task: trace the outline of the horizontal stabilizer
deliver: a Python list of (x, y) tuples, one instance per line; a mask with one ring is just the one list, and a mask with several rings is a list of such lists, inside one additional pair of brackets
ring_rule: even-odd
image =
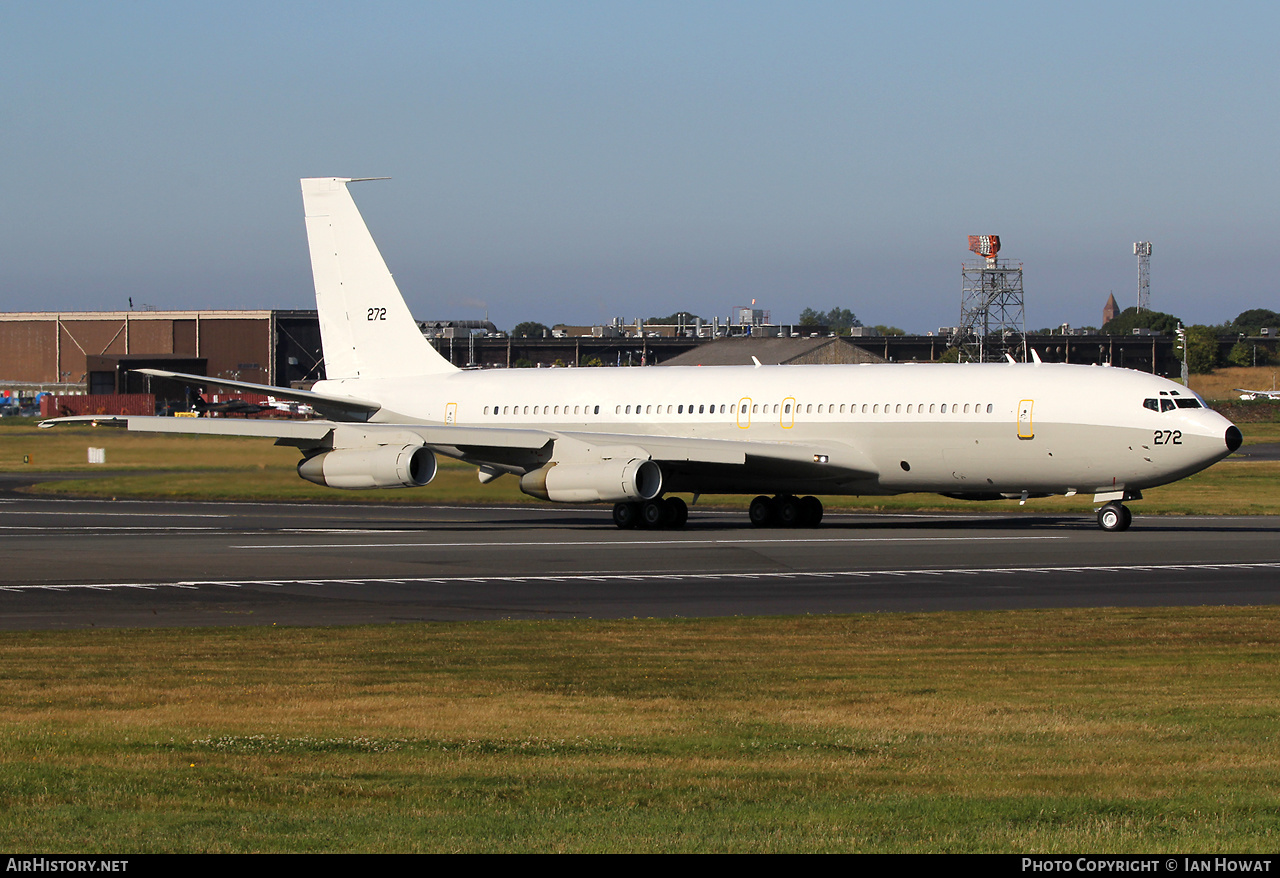
[(382, 407), (378, 403), (356, 398), (340, 397), (300, 390), (156, 369), (138, 369), (133, 371), (154, 377), (176, 380), (182, 383), (198, 387), (214, 386), (227, 387), (309, 404), (319, 413), (339, 421), (363, 421)]

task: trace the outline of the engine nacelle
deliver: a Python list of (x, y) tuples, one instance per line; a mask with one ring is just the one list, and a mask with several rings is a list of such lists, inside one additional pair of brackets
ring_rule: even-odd
[(354, 489), (407, 487), (424, 486), (434, 479), (437, 469), (435, 454), (425, 446), (407, 445), (401, 446), (389, 445), (370, 448), (337, 449), (320, 453), (298, 463), (298, 474), (305, 480), (331, 488)]
[(663, 481), (661, 469), (654, 461), (647, 459), (631, 459), (585, 464), (552, 463), (521, 477), (520, 488), (525, 493), (542, 499), (560, 502), (615, 502), (649, 500), (661, 494)]

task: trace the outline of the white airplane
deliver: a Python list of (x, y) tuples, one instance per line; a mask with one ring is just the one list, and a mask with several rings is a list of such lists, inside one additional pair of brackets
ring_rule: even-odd
[(301, 415), (311, 415), (315, 413), (314, 409), (310, 405), (293, 400), (287, 399), (278, 399), (277, 397), (269, 395), (266, 402), (267, 406), (272, 409), (290, 414)]
[(1280, 390), (1253, 390), (1237, 388), (1233, 390), (1241, 394), (1240, 400), (1250, 401), (1260, 399), (1265, 399), (1271, 401), (1280, 401)]
[(976, 364), (579, 368), (563, 370), (460, 370), (442, 358), (422, 336), (350, 195), (348, 177), (301, 180), (327, 378), (305, 392), (157, 370), (146, 374), (267, 393), (313, 406), (326, 421), (202, 420), (156, 417), (78, 418), (126, 424), (129, 430), (263, 436), (301, 449), (300, 477), (335, 489), (425, 486), (435, 475), (437, 454), (476, 464), (481, 483), (510, 473), (528, 495), (552, 501), (613, 503), (614, 522), (620, 527), (681, 527), (689, 512), (679, 493), (760, 494), (750, 503), (749, 520), (759, 526), (817, 525), (823, 513), (815, 494), (870, 495), (928, 492), (975, 500), (1093, 492), (1103, 530), (1125, 531), (1132, 517), (1123, 501), (1141, 498), (1141, 490), (1187, 477), (1233, 452), (1241, 443), (1241, 432), (1179, 383), (1119, 368), (1052, 364)]

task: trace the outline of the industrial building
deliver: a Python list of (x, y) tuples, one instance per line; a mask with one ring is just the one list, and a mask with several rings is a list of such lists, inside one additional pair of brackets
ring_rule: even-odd
[(317, 313), (313, 311), (279, 310), (231, 311), (145, 311), (101, 312), (20, 312), (0, 314), (0, 385), (11, 388), (99, 394), (153, 393), (160, 397), (181, 398), (184, 391), (154, 386), (157, 382), (129, 370), (151, 367), (280, 386), (310, 382), (324, 376)]

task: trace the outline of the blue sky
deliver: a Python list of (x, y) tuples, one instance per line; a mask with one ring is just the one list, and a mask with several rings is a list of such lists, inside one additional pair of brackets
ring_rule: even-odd
[(1109, 291), (1125, 306), (1136, 300), (1135, 240), (1152, 240), (1152, 306), (1195, 322), (1221, 322), (1250, 307), (1280, 308), (1276, 279), (1280, 211), (1276, 211), (1280, 5), (1244, 2), (1218, 9), (1195, 3), (766, 3), (754, 2), (78, 3), (53, 1), (0, 4), (0, 150), (8, 170), (0, 222), (0, 309), (122, 309), (128, 298), (166, 308), (313, 308), (298, 181), (301, 176), (392, 176), (353, 191), (416, 316), (424, 319), (489, 317), (505, 329), (520, 321), (587, 323), (689, 310), (709, 317), (754, 299), (784, 322), (806, 308), (848, 307), (864, 320), (923, 332), (957, 321), (967, 234), (1000, 234), (1004, 255), (1024, 263), (1028, 325), (1096, 324)]

